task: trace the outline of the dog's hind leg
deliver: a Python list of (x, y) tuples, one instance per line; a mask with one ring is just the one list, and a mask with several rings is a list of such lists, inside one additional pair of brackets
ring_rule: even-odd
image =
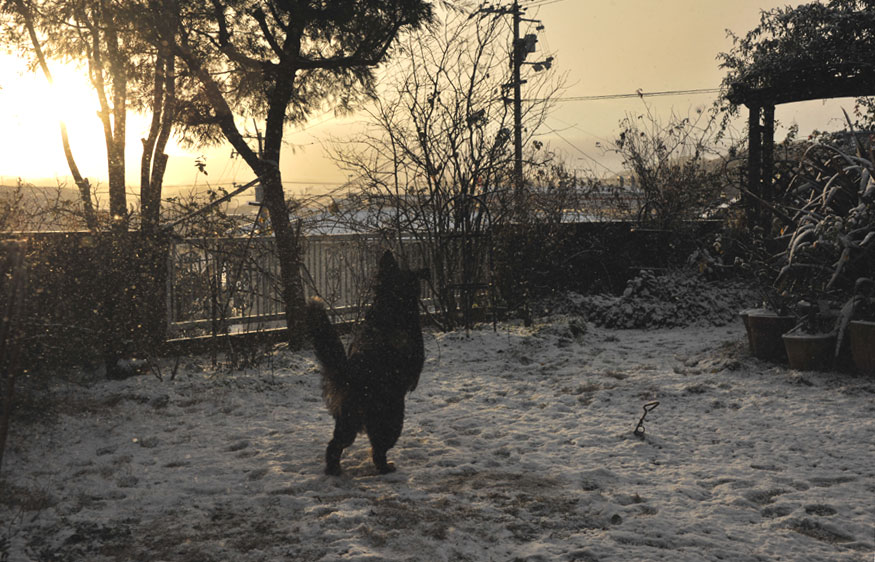
[(384, 474), (392, 472), (396, 469), (393, 464), (387, 461), (387, 453), (396, 443), (402, 431), (404, 415), (404, 402), (402, 398), (385, 405), (380, 409), (368, 413), (365, 426), (372, 448), (372, 459), (379, 473)]
[(333, 437), (329, 443), (326, 450), (326, 459), (325, 474), (336, 476), (341, 474), (340, 460), (344, 449), (352, 445), (361, 426), (360, 420), (356, 416), (342, 415), (335, 417), (335, 425)]

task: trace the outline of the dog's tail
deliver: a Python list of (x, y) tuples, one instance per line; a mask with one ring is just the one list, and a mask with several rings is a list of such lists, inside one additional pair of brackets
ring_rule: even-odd
[(329, 318), (323, 301), (318, 298), (313, 298), (307, 303), (305, 316), (307, 329), (314, 346), (316, 356), (323, 368), (323, 375), (327, 383), (337, 389), (342, 388), (347, 381), (347, 357), (342, 343), (335, 328)]

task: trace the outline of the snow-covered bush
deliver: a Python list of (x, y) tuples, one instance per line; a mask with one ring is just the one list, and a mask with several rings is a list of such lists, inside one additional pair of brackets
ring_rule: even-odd
[(722, 326), (735, 320), (739, 311), (751, 306), (757, 302), (757, 296), (747, 283), (739, 281), (708, 281), (699, 274), (688, 270), (677, 270), (658, 274), (650, 270), (644, 270), (628, 282), (621, 296), (601, 295), (585, 296), (570, 293), (563, 304), (554, 302), (547, 306), (552, 311), (579, 315), (594, 324), (610, 328), (651, 328), (699, 325)]

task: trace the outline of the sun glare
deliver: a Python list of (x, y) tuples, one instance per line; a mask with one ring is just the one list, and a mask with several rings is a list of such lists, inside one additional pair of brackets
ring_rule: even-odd
[[(70, 172), (63, 152), (59, 125), (62, 120), (66, 124), (74, 156), (82, 174), (94, 182), (105, 183), (106, 171), (106, 151), (101, 123), (98, 116), (99, 102), (84, 70), (71, 65), (55, 64), (51, 66), (54, 83), (50, 86), (41, 71), (29, 72), (24, 61), (14, 56), (0, 54), (0, 164), (0, 185), (14, 184), (17, 178), (51, 184), (57, 179), (69, 183)], [(148, 128), (148, 118), (130, 111), (127, 118), (126, 158), (128, 163), (128, 184), (136, 184), (141, 146), (140, 139)], [(177, 154), (183, 152), (171, 141), (166, 149), (170, 154)]]
[(82, 70), (70, 66), (56, 65), (51, 68), (55, 83), (51, 88), (42, 73), (29, 72), (23, 60), (3, 54), (0, 58), (0, 120), (3, 130), (0, 140), (0, 175), (6, 184), (18, 177), (29, 178), (48, 178), (69, 175), (61, 144), (59, 122), (63, 119), (69, 130), (75, 156), (84, 170), (104, 160), (105, 150), (102, 145), (100, 124), (96, 114), (97, 101)]

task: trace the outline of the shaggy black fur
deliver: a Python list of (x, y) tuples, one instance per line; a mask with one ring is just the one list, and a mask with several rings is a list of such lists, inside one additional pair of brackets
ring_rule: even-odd
[(372, 447), (372, 459), (380, 473), (392, 472), (395, 467), (386, 458), (387, 452), (397, 442), (403, 427), (405, 394), (416, 389), (424, 362), (424, 349), (419, 313), (419, 292), (420, 280), (427, 277), (427, 271), (401, 270), (391, 252), (386, 251), (379, 263), (374, 300), (346, 353), (321, 299), (312, 299), (307, 306), (307, 325), (317, 356), (323, 368), (323, 398), (335, 421), (334, 435), (326, 450), (326, 474), (337, 475), (341, 473), (340, 460), (343, 450), (351, 445), (359, 432), (366, 431)]

